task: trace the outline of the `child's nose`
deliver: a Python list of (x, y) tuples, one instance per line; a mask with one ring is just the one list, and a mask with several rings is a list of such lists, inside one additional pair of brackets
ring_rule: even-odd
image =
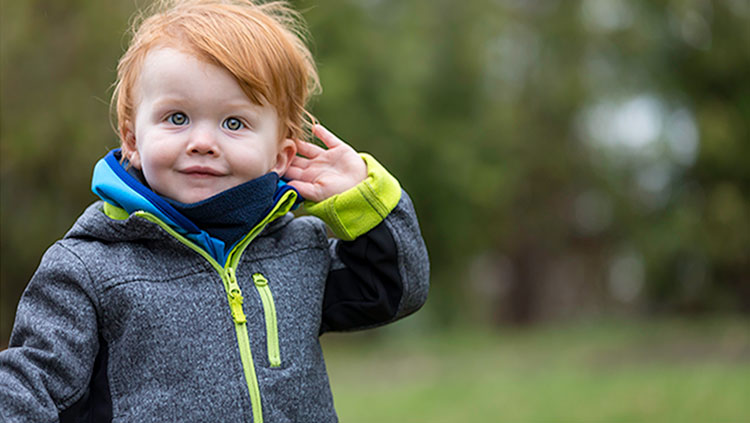
[(212, 155), (218, 155), (218, 150), (215, 135), (212, 131), (206, 128), (196, 128), (191, 132), (188, 147), (188, 152), (193, 154)]

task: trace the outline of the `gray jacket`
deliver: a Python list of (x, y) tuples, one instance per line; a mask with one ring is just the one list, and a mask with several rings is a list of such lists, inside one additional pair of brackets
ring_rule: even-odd
[[(377, 227), (349, 242), (327, 238), (325, 224), (316, 217), (296, 217), (288, 213), (270, 222), (243, 252), (232, 274), (222, 274), (208, 259), (173, 235), (168, 229), (134, 213), (120, 221), (105, 215), (101, 201), (90, 206), (63, 238), (48, 249), (20, 301), (8, 350), (0, 352), (0, 422), (67, 422), (73, 415), (92, 421), (109, 418), (118, 422), (211, 421), (324, 422), (337, 421), (318, 335), (329, 330), (353, 330), (385, 324), (414, 312), (426, 301), (429, 273), (427, 254), (410, 199), (404, 192), (393, 209)], [(248, 351), (243, 355), (243, 327)]]

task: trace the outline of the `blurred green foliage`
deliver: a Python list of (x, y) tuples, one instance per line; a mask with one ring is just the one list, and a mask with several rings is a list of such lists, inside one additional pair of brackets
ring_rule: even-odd
[[(596, 313), (750, 311), (750, 78), (750, 6), (744, 0), (703, 0), (449, 1), (344, 0), (335, 2), (293, 1), (309, 21), (324, 91), (311, 107), (315, 116), (358, 150), (371, 152), (395, 174), (414, 199), (432, 260), (432, 291), (427, 312), (416, 315), (433, 324), (442, 325), (464, 320), (521, 323)], [(124, 34), (136, 5), (130, 1), (3, 1), (1, 30), (0, 259), (0, 339), (7, 340), (17, 300), (45, 249), (65, 232), (85, 206), (95, 199), (88, 186), (93, 163), (118, 142), (110, 126), (108, 103), (117, 61), (128, 41)]]

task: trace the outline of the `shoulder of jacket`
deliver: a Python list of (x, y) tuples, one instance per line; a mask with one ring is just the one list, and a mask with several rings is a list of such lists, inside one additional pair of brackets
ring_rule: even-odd
[(278, 220), (284, 220), (281, 222), (275, 222), (267, 228), (259, 239), (253, 242), (263, 250), (271, 249), (277, 251), (295, 250), (301, 247), (326, 248), (328, 244), (325, 225), (320, 219), (310, 216), (304, 216), (296, 217), (290, 213)]

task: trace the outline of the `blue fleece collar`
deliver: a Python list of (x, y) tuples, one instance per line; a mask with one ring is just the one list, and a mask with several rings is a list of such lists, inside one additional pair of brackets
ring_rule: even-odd
[[(95, 165), (92, 181), (92, 191), (104, 201), (123, 209), (129, 214), (139, 211), (146, 211), (154, 215), (181, 234), (202, 248), (220, 263), (225, 263), (229, 249), (222, 240), (212, 236), (181, 213), (168, 202), (126, 171), (120, 162), (121, 154), (121, 149), (116, 149), (111, 151)], [(266, 214), (270, 212), (287, 191), (295, 189), (283, 180), (279, 180), (270, 207), (266, 210)], [(299, 193), (293, 209), (297, 207), (303, 200)]]

